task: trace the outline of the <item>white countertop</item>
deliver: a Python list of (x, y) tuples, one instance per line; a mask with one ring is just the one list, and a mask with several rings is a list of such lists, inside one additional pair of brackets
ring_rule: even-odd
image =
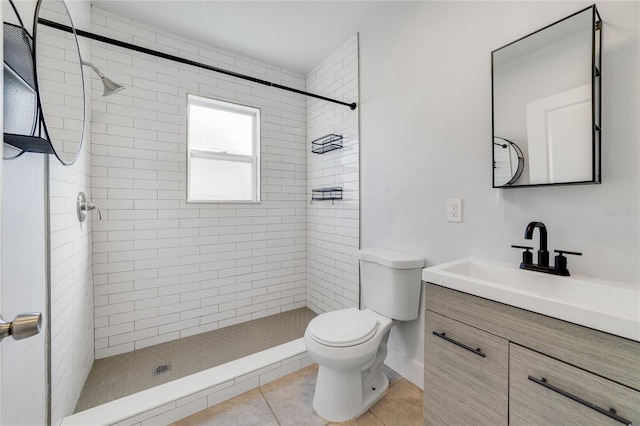
[(520, 269), (515, 265), (475, 258), (467, 258), (423, 269), (422, 277), (424, 281), (542, 314), (640, 342), (640, 284), (625, 283), (580, 276), (565, 277)]

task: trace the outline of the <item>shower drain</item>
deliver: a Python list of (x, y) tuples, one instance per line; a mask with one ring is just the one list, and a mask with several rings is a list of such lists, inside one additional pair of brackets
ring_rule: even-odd
[(153, 367), (152, 371), (152, 375), (154, 376), (165, 373), (171, 371), (171, 363), (166, 363), (164, 364), (158, 365)]

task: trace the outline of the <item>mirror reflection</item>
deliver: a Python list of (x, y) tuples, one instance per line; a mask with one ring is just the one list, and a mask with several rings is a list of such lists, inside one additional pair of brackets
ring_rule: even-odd
[(518, 180), (522, 174), (524, 167), (524, 158), (521, 149), (514, 143), (505, 139), (495, 137), (493, 149), (494, 165), (494, 186), (498, 187), (509, 186)]
[[(8, 145), (4, 146), (6, 158), (11, 158), (24, 152), (20, 147), (30, 143), (37, 133), (38, 127), (38, 106), (34, 68), (32, 58), (32, 51), (33, 41), (13, 3), (9, 2), (3, 2), (2, 9), (3, 19), (3, 60), (3, 91), (4, 95), (3, 112), (3, 124), (4, 140)], [(48, 144), (40, 144), (45, 145), (44, 152), (49, 152)]]
[(4, 78), (4, 133), (31, 135), (35, 134), (37, 111), (37, 99), (35, 91), (35, 77), (29, 63), (22, 58), (30, 56), (31, 37), (22, 26), (4, 22), (4, 68), (3, 72)]
[[(494, 163), (494, 187), (526, 186), (575, 183), (594, 183), (600, 181), (599, 162), (599, 42), (594, 45), (594, 40), (599, 40), (600, 31), (596, 27), (597, 10), (593, 6), (492, 52)], [(523, 164), (519, 177), (506, 173), (506, 159), (513, 145), (521, 151)], [(505, 143), (508, 148), (500, 149)]]
[(80, 152), (85, 126), (85, 90), (81, 56), (75, 32), (70, 33), (44, 25), (37, 21), (44, 19), (73, 28), (73, 23), (63, 0), (47, 0), (39, 2), (36, 11), (37, 20), (34, 26), (36, 69), (42, 110), (44, 115), (45, 131), (52, 145), (55, 154), (63, 164), (67, 165), (74, 162)]

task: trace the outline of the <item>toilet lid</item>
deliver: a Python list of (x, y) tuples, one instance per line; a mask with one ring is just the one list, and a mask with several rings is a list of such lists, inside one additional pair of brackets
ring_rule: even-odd
[(308, 328), (309, 336), (318, 343), (329, 346), (341, 347), (346, 346), (352, 346), (363, 343), (371, 339), (375, 334), (379, 323), (378, 319), (364, 312), (354, 308), (350, 308), (322, 314), (315, 318), (309, 323)]

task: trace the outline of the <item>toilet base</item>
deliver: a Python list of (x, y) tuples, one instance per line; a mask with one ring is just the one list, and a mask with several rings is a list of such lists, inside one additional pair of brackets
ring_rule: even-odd
[[(352, 420), (363, 414), (381, 398), (388, 391), (389, 383), (387, 376), (381, 370), (373, 379), (365, 380), (370, 383), (363, 386), (363, 372), (359, 370), (348, 372), (336, 372), (320, 366), (318, 372), (315, 395), (313, 401), (313, 406), (317, 414), (324, 419), (331, 422), (344, 422)], [(328, 393), (322, 390), (329, 389)]]

